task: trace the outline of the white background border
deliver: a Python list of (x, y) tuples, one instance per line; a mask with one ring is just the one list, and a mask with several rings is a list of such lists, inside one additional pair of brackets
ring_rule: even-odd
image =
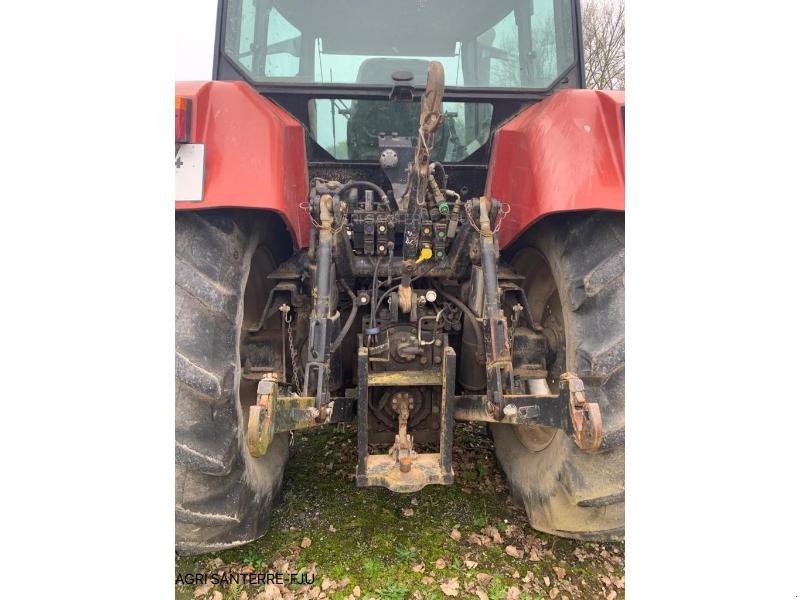
[[(173, 595), (173, 223), (172, 110), (176, 30), (186, 35), (192, 3), (8, 2), (3, 17), (4, 88), (0, 94), (3, 225), (0, 235), (2, 258), (2, 451), (4, 471), (3, 594), (159, 598)], [(795, 379), (800, 335), (797, 306), (799, 120), (795, 50), (798, 11), (796, 3), (628, 2), (627, 137), (627, 598), (798, 598), (797, 566), (798, 396)], [(204, 77), (201, 65), (185, 77)]]

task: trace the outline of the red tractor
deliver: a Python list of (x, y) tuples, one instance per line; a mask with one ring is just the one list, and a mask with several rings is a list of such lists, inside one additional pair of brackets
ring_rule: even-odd
[(278, 496), (293, 430), (357, 421), (356, 484), (412, 493), (429, 484), (453, 484), (452, 451), (454, 420), (488, 423), (499, 463), (534, 529), (587, 541), (622, 537), (624, 523), (624, 93), (585, 90), (578, 0), (502, 0), (468, 3), (456, 0), (219, 0), (213, 81), (176, 84), (176, 548), (184, 554), (218, 550), (252, 541), (266, 532), (271, 506)]

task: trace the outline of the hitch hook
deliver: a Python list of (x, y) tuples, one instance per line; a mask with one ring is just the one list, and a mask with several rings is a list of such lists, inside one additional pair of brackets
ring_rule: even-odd
[(567, 372), (560, 376), (560, 386), (567, 387), (569, 395), (568, 409), (573, 432), (573, 438), (577, 446), (584, 451), (594, 451), (600, 447), (602, 440), (602, 420), (598, 403), (586, 401), (583, 381), (575, 374)]

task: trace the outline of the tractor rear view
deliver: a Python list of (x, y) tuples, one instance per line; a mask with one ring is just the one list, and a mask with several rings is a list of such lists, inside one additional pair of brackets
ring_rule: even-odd
[(218, 550), (252, 541), (266, 532), (271, 506), (278, 499), (292, 431), (355, 421), (359, 431), (355, 486), (382, 486), (399, 493), (453, 483), (452, 453), (454, 421), (479, 421), (489, 425), (499, 461), (533, 528), (565, 537), (595, 540), (622, 537), (624, 522), (624, 95), (584, 89), (578, 0), (501, 0), (490, 3), (413, 0), (220, 0), (213, 81), (176, 84), (176, 549), (184, 554)]

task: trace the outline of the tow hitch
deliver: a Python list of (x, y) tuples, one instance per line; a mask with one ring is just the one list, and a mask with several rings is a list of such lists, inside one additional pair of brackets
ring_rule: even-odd
[[(452, 395), (452, 378), (447, 375), (447, 365), (454, 365), (454, 353), (447, 348), (445, 364), (441, 374), (442, 380), (434, 382), (443, 387), (443, 403), (439, 454), (417, 454), (413, 449), (413, 439), (406, 429), (410, 398), (400, 393), (394, 401), (398, 414), (399, 430), (393, 446), (386, 455), (369, 455), (367, 447), (366, 416), (363, 428), (359, 427), (359, 458), (358, 485), (382, 485), (396, 491), (415, 491), (430, 483), (451, 483), (452, 420), (465, 421), (496, 422), (518, 425), (540, 425), (564, 430), (583, 451), (599, 450), (602, 440), (602, 417), (597, 403), (586, 401), (583, 381), (569, 371), (560, 377), (558, 395), (507, 395), (502, 421), (486, 412), (486, 395)], [(247, 435), (248, 450), (255, 457), (263, 456), (276, 433), (305, 429), (338, 422), (351, 422), (355, 414), (356, 398), (334, 398), (320, 410), (315, 407), (315, 398), (293, 395), (279, 395), (280, 384), (276, 373), (267, 373), (259, 383), (256, 405), (250, 407)], [(365, 406), (368, 385), (396, 384), (408, 375), (407, 383), (418, 384), (412, 374), (396, 374), (397, 378), (375, 377), (372, 382), (365, 381), (360, 395)]]
[(259, 383), (257, 391), (257, 404), (250, 407), (246, 439), (250, 454), (255, 457), (263, 456), (277, 433), (311, 428), (320, 425), (352, 421), (354, 414), (354, 399), (346, 398), (336, 398), (320, 409), (315, 407), (316, 397), (280, 394), (281, 388), (277, 373), (266, 373)]
[(574, 374), (566, 372), (559, 379), (559, 394), (551, 395), (506, 395), (502, 421), (497, 419), (486, 410), (486, 397), (481, 395), (463, 395), (456, 398), (455, 419), (461, 421), (473, 421), (496, 422), (520, 425), (540, 425), (563, 430), (572, 437), (577, 446), (585, 451), (594, 451), (600, 447), (602, 440), (602, 420), (598, 403), (586, 402), (583, 381)]

